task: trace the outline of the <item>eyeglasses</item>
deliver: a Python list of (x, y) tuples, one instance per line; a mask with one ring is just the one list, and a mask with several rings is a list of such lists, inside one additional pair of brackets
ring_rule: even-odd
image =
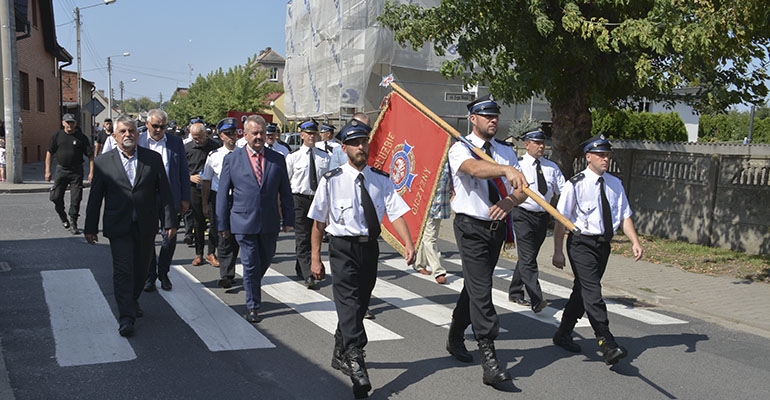
[(151, 124), (151, 127), (154, 129), (164, 129), (168, 126), (165, 124)]

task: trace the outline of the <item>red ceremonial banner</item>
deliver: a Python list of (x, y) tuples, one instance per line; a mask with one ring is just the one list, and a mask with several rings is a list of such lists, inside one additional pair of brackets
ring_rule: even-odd
[[(436, 190), (441, 171), (446, 161), (448, 149), (451, 144), (451, 136), (440, 126), (426, 115), (427, 108), (421, 104), (413, 104), (409, 102), (397, 92), (392, 92), (383, 100), (384, 108), (374, 126), (374, 133), (371, 138), (368, 164), (389, 173), (397, 191), (410, 207), (410, 211), (403, 216), (409, 228), (416, 249), (419, 245), (424, 227)], [(403, 243), (395, 232), (390, 221), (384, 217), (382, 237), (398, 251), (403, 251)]]
[(248, 116), (253, 115), (259, 115), (263, 117), (267, 123), (272, 123), (273, 115), (269, 114), (265, 114), (256, 112), (244, 112), (231, 110), (227, 112), (227, 117), (235, 117), (238, 121), (237, 129), (237, 133), (238, 137), (243, 136), (243, 123)]

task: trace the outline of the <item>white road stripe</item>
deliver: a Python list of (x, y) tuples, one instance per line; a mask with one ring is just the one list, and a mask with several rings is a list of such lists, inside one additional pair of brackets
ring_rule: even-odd
[[(313, 290), (308, 290), (304, 285), (289, 278), (269, 268), (262, 281), (262, 290), (268, 295), (285, 304), (310, 321), (333, 335), (336, 330), (338, 320), (333, 300), (326, 297)], [(378, 341), (402, 339), (403, 337), (370, 320), (364, 320), (364, 325), (369, 341)], [(242, 264), (236, 264), (236, 271), (239, 275), (243, 274)]]
[[(492, 296), (493, 304), (497, 307), (512, 311), (536, 320), (558, 326), (561, 319), (562, 310), (557, 310), (551, 307), (547, 307), (536, 315), (530, 308), (509, 302), (507, 293), (496, 289), (492, 289)], [(411, 266), (407, 266), (404, 260), (400, 259), (384, 260), (385, 265), (411, 274), (416, 277), (430, 281), (435, 282), (432, 276), (419, 274)], [(447, 283), (443, 286), (457, 292), (461, 292), (463, 287), (463, 279), (454, 275), (447, 274)], [(580, 319), (576, 326), (579, 327), (589, 326), (588, 320)]]
[[(654, 312), (649, 310), (636, 308), (635, 307), (619, 303), (612, 300), (605, 299), (608, 311), (629, 318), (651, 325), (663, 325), (686, 324), (686, 321)], [(571, 288), (566, 288), (540, 279), (541, 290), (546, 293), (565, 299), (569, 298), (571, 294)], [(495, 268), (494, 276), (506, 280), (510, 281), (513, 271), (499, 267)], [(453, 259), (446, 260), (457, 265), (461, 265), (461, 261)]]
[(202, 285), (199, 281), (182, 266), (174, 265), (170, 272), (170, 278), (174, 283), (174, 289), (170, 291), (159, 291), (162, 296), (176, 312), (196, 333), (206, 345), (210, 351), (221, 351), (266, 348), (275, 348), (274, 344), (210, 290)]
[(42, 281), (46, 302), (48, 306), (55, 345), (57, 363), (61, 366), (74, 366), (126, 361), (135, 359), (136, 355), (127, 339), (119, 336), (117, 321), (90, 270), (86, 269), (41, 271)]

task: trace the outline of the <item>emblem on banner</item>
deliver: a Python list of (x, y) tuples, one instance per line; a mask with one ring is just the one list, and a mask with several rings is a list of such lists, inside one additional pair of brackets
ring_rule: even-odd
[(400, 144), (395, 147), (390, 166), (390, 173), (391, 179), (394, 183), (397, 192), (401, 195), (407, 190), (411, 191), (411, 187), (416, 176), (414, 173), (415, 165), (415, 156), (413, 150), (414, 148), (405, 141), (404, 144)]

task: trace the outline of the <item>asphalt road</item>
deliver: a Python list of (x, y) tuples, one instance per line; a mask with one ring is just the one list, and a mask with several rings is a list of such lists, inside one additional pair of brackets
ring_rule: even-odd
[[(327, 328), (331, 298), (331, 277), (309, 294), (294, 277), (294, 234), (281, 234), (277, 254), (263, 300), (264, 320), (246, 332), (264, 337), (271, 346), (246, 349), (211, 350), (212, 335), (198, 326), (208, 320), (245, 313), (244, 294), (239, 286), (227, 291), (216, 287), (217, 269), (207, 266), (191, 267), (194, 251), (180, 242), (175, 260), (182, 267), (174, 279), (175, 289), (169, 293), (144, 293), (139, 301), (147, 315), (138, 321), (136, 335), (122, 344), (135, 356), (127, 360), (63, 366), (68, 350), (76, 360), (105, 350), (99, 341), (118, 337), (116, 329), (102, 332), (97, 325), (75, 322), (98, 315), (98, 302), (61, 309), (49, 303), (63, 292), (55, 292), (49, 283), (65, 282), (56, 278), (78, 271), (88, 278), (69, 284), (63, 300), (82, 298), (95, 281), (96, 295), (114, 315), (109, 245), (104, 237), (97, 246), (89, 246), (81, 236), (73, 236), (62, 228), (45, 193), (0, 195), (0, 264), (7, 263), (0, 271), (0, 341), (5, 370), (0, 362), (0, 398), (26, 399), (202, 399), (213, 398), (322, 399), (352, 398), (349, 379), (329, 366), (333, 339)], [(629, 349), (629, 356), (611, 369), (602, 362), (590, 326), (576, 329), (584, 352), (574, 355), (552, 345), (555, 320), (566, 300), (554, 294), (545, 295), (554, 304), (539, 317), (508, 304), (497, 303), (503, 331), (496, 342), (498, 355), (515, 380), (497, 389), (482, 385), (477, 347), (471, 340), (465, 341), (475, 358), (474, 364), (462, 364), (449, 357), (444, 348), (449, 320), (438, 320), (452, 310), (462, 274), (454, 244), (441, 240), (451, 285), (441, 286), (401, 268), (397, 254), (382, 241), (377, 297), (373, 298), (374, 324), (396, 337), (371, 332), (366, 359), (373, 386), (372, 399), (411, 399), (510, 398), (547, 399), (764, 399), (770, 392), (770, 340), (733, 330), (657, 307), (644, 307), (654, 321), (670, 321), (661, 325), (645, 322), (630, 310), (610, 313), (611, 326), (619, 342)], [(543, 273), (541, 280), (567, 291), (571, 283)], [(231, 319), (217, 325), (220, 335), (235, 330), (239, 321)], [(66, 348), (64, 338), (89, 338), (86, 343), (76, 343)], [(505, 292), (508, 281), (496, 277), (495, 289)], [(501, 260), (500, 277), (513, 266), (509, 261)], [(237, 347), (236, 338), (230, 337), (221, 345)]]

